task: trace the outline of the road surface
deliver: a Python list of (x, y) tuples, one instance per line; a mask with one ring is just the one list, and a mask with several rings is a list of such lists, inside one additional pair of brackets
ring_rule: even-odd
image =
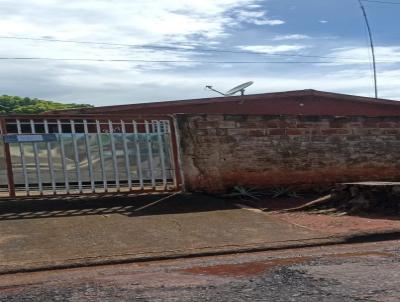
[(9, 275), (0, 276), (0, 301), (159, 301), (275, 301), (339, 301), (400, 301), (400, 241), (389, 241), (385, 242), (330, 246), (221, 256), (105, 266)]

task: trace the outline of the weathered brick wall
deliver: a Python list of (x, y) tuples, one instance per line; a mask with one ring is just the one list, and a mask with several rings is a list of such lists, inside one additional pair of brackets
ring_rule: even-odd
[(257, 116), (235, 115), (178, 115), (178, 123), (181, 139), (182, 159), (186, 185), (189, 190), (214, 192), (228, 190), (237, 184), (248, 187), (305, 186), (315, 186), (326, 185), (338, 182), (375, 180), (400, 181), (400, 117), (344, 117), (322, 116)]

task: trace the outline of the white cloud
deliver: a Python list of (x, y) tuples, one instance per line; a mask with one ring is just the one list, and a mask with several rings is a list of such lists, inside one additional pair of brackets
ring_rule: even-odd
[[(300, 78), (297, 73), (292, 74), (288, 73), (268, 73), (264, 75), (259, 74), (250, 78), (241, 76), (217, 77), (205, 79), (201, 78), (196, 78), (186, 83), (188, 91), (192, 85), (192, 91), (197, 92), (200, 96), (199, 83), (201, 82), (215, 85), (216, 89), (226, 90), (233, 86), (237, 83), (241, 83), (250, 80), (254, 80), (254, 85), (247, 89), (247, 94), (274, 92), (308, 89), (312, 89), (365, 96), (374, 97), (374, 90), (372, 74), (370, 69), (351, 69), (334, 72), (327, 67), (326, 69), (315, 70), (308, 72), (303, 68), (303, 73)], [(382, 98), (394, 99), (400, 101), (400, 88), (397, 81), (400, 77), (400, 70), (381, 71), (378, 79), (379, 91), (379, 96)], [(214, 96), (213, 92), (204, 92), (205, 96)]]
[(319, 20), (320, 23), (325, 24), (329, 22), (326, 20)]
[[(372, 62), (371, 49), (368, 47), (348, 47), (344, 48), (339, 48), (335, 49), (330, 53), (326, 55), (331, 58), (332, 62), (331, 64), (339, 65), (354, 64), (369, 64)], [(376, 60), (378, 64), (388, 65), (400, 63), (400, 46), (380, 46), (375, 48)]]
[(299, 34), (292, 34), (288, 35), (282, 35), (276, 36), (272, 39), (276, 41), (291, 40), (301, 40), (310, 39), (311, 37), (307, 35)]
[[(22, 61), (2, 61), (0, 72), (0, 93), (45, 98), (56, 100), (92, 103), (98, 105), (206, 97), (212, 95), (202, 89), (207, 83), (224, 90), (247, 80), (254, 80), (256, 84), (248, 89), (248, 93), (254, 93), (311, 88), (349, 93), (364, 94), (372, 93), (370, 65), (348, 66), (341, 63), (348, 56), (368, 61), (369, 48), (340, 48), (327, 53), (328, 46), (323, 42), (319, 54), (332, 56), (337, 65), (266, 65), (226, 64), (222, 65), (189, 63), (172, 64), (128, 62)], [(266, 1), (254, 0), (204, 0), (200, 1), (180, 0), (120, 0), (116, 1), (102, 0), (20, 0), (0, 0), (0, 35), (41, 37), (45, 36), (56, 39), (133, 44), (156, 44), (178, 46), (182, 44), (207, 48), (213, 46), (222, 47), (227, 41), (243, 50), (268, 54), (290, 53), (295, 54), (307, 48), (318, 46), (317, 39), (306, 40), (306, 35), (288, 33), (275, 37), (275, 41), (284, 41), (264, 45), (253, 30), (258, 25), (280, 25), (286, 21), (271, 17), (265, 10)], [(256, 59), (255, 55), (235, 55), (214, 53), (200, 57), (198, 53), (139, 49), (124, 47), (0, 39), (0, 56), (18, 56), (66, 58), (97, 58), (114, 59), (129, 58), (149, 60), (197, 60), (222, 61)], [(379, 65), (379, 79), (381, 95), (400, 98), (400, 89), (398, 82), (400, 71), (390, 64)], [(400, 48), (396, 47), (377, 48), (378, 60), (399, 59)], [(246, 40), (242, 40), (241, 29), (246, 30)], [(272, 34), (265, 28), (260, 28), (267, 36)]]
[(0, 23), (0, 35), (53, 36), (65, 39), (103, 39), (109, 41), (129, 41), (135, 43), (151, 43), (189, 40), (195, 35), (199, 38), (212, 39), (226, 35), (228, 29), (243, 22), (252, 23), (262, 25), (267, 24), (272, 25), (283, 24), (282, 20), (271, 20), (266, 17), (266, 13), (257, 4), (260, 0), (205, 0), (199, 1), (177, 0), (168, 0), (137, 1), (123, 0), (118, 1), (94, 0), (78, 1), (48, 0), (44, 1), (32, 0), (17, 1), (3, 0), (0, 4), (0, 9), (5, 8), (15, 12), (2, 15)]
[(266, 13), (263, 11), (247, 11), (243, 10), (238, 12), (237, 17), (239, 21), (259, 25), (268, 25), (272, 26), (284, 24), (286, 22), (285, 21), (277, 19), (270, 19), (266, 17)]
[[(218, 45), (224, 37), (228, 36), (231, 29), (236, 28), (243, 23), (266, 24), (275, 25), (281, 21), (268, 19), (258, 0), (204, 0), (200, 1), (174, 0), (133, 1), (129, 0), (110, 1), (106, 0), (69, 0), (23, 0), (16, 2), (12, 0), (0, 0), (0, 36), (35, 37), (48, 37), (52, 39), (104, 42), (140, 45), (156, 44), (177, 46), (181, 44), (203, 46)], [(130, 48), (83, 44), (4, 39), (0, 39), (0, 56), (68, 58), (96, 58), (115, 59), (128, 58), (147, 60), (190, 60), (195, 53), (188, 53), (157, 50), (139, 50)], [(112, 63), (114, 70), (157, 70), (173, 68), (168, 64)], [(94, 62), (64, 62), (63, 67), (80, 65), (83, 69), (89, 66), (99, 66)], [(2, 62), (2, 68), (13, 68), (14, 62)], [(192, 66), (196, 63), (175, 63), (173, 67)], [(42, 64), (52, 65), (53, 63), (42, 61)], [(33, 62), (25, 61), (25, 66)]]
[[(270, 20), (266, 17), (266, 13), (259, 4), (259, 0), (205, 0), (199, 1), (177, 0), (163, 0), (141, 1), (119, 0), (117, 5), (115, 1), (97, 0), (88, 0), (84, 1), (74, 0), (67, 1), (59, 0), (24, 0), (16, 2), (12, 0), (0, 0), (0, 11), (4, 12), (0, 19), (0, 36), (35, 37), (49, 37), (54, 39), (69, 40), (106, 42), (139, 45), (158, 44), (163, 44), (175, 46), (181, 44), (203, 46), (218, 45), (224, 37), (228, 36), (231, 29), (236, 28), (243, 23), (264, 24), (276, 25), (280, 20)], [(160, 51), (140, 51), (129, 48), (87, 45), (83, 44), (38, 42), (22, 40), (0, 40), (0, 55), (5, 56), (11, 55), (24, 57), (87, 58), (100, 58), (111, 59), (130, 58), (152, 60), (189, 60), (193, 57), (193, 53), (183, 53)], [(130, 64), (129, 68), (137, 67), (153, 69), (167, 68), (171, 67), (154, 64), (148, 67), (138, 64)], [(127, 64), (114, 63), (116, 67), (126, 68)], [(94, 63), (81, 63), (86, 66)], [(180, 65), (188, 66), (188, 62)]]
[(303, 45), (246, 45), (244, 46), (239, 46), (240, 49), (252, 52), (269, 54), (273, 54), (291, 52), (298, 51), (306, 48), (309, 46)]
[[(290, 70), (286, 65), (263, 65), (239, 66), (228, 66), (211, 69), (210, 65), (204, 66), (199, 70), (195, 67), (184, 72), (178, 72), (174, 69), (149, 70), (148, 64), (145, 69), (138, 71), (133, 64), (123, 63), (119, 64), (99, 63), (84, 64), (79, 63), (55, 62), (51, 64), (16, 62), (11, 69), (0, 69), (1, 86), (1, 93), (14, 94), (23, 96), (38, 97), (54, 100), (84, 102), (99, 105), (124, 104), (142, 102), (209, 97), (215, 95), (203, 89), (205, 85), (210, 84), (223, 91), (243, 82), (252, 80), (256, 83), (247, 89), (247, 94), (306, 89), (311, 88), (321, 90), (369, 96), (373, 96), (372, 75), (370, 66), (358, 66), (354, 68), (349, 68), (333, 66), (319, 66), (315, 68), (311, 65), (290, 66)], [(397, 82), (400, 77), (400, 69), (379, 70), (378, 80), (380, 96), (400, 100), (400, 87)]]

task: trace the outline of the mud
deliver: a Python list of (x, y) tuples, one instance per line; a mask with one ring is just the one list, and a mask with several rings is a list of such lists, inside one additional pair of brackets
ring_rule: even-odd
[(205, 267), (194, 267), (189, 269), (181, 270), (184, 272), (193, 274), (208, 275), (222, 276), (241, 277), (245, 277), (259, 275), (264, 273), (269, 270), (282, 266), (288, 265), (299, 264), (307, 261), (312, 258), (306, 257), (295, 257), (297, 258), (292, 258), (276, 259), (268, 261), (258, 262), (253, 262), (238, 264), (233, 264), (217, 265)]

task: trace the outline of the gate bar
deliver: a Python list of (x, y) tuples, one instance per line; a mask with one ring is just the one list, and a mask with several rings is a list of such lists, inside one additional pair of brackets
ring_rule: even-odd
[(86, 150), (88, 162), (89, 178), (90, 178), (91, 188), (92, 192), (95, 193), (95, 185), (93, 171), (92, 161), (91, 154), (90, 141), (88, 128), (87, 123), (87, 119), (83, 120), (84, 127), (84, 131)]
[(160, 159), (161, 164), (161, 168), (163, 184), (164, 189), (167, 187), (166, 170), (165, 160), (164, 153), (163, 139), (161, 133), (161, 125), (162, 125), (160, 120), (158, 120), (156, 121), (157, 125), (157, 131), (159, 147)]
[(136, 155), (137, 173), (137, 174), (139, 178), (140, 187), (143, 191), (144, 188), (143, 175), (141, 159), (141, 151), (139, 142), (139, 138), (137, 125), (136, 121), (132, 121), (135, 138)]
[[(51, 181), (52, 189), (53, 194), (57, 194), (56, 187), (55, 176), (54, 172), (54, 168), (53, 159), (51, 153), (51, 147), (50, 142), (46, 142), (47, 153), (49, 169)], [(44, 120), (44, 125), (45, 133), (48, 134), (49, 132), (48, 121), (46, 120)]]
[(71, 129), (72, 135), (72, 139), (74, 151), (74, 158), (75, 162), (76, 170), (78, 185), (79, 193), (83, 193), (83, 190), (81, 178), (81, 173), (79, 163), (79, 157), (77, 144), (76, 137), (76, 133), (75, 124), (74, 120), (70, 120)]
[(107, 177), (105, 169), (105, 164), (103, 150), (103, 144), (101, 134), (102, 136), (100, 124), (99, 120), (96, 120), (96, 130), (97, 138), (99, 149), (100, 162), (102, 173), (103, 184), (104, 190), (106, 193), (108, 190), (107, 181)]
[[(43, 195), (43, 187), (41, 175), (40, 166), (39, 153), (38, 149), (37, 142), (33, 142), (34, 158), (35, 162), (37, 179), (38, 183), (38, 187), (40, 195)], [(31, 133), (34, 134), (36, 133), (34, 120), (32, 118), (30, 121), (31, 129)]]
[(172, 134), (171, 135), (172, 130), (170, 121), (165, 121), (167, 130), (165, 134), (165, 137), (171, 142), (168, 146), (169, 148), (168, 152), (169, 158), (170, 168), (171, 178), (172, 176), (174, 186), (178, 187), (178, 180), (175, 171), (175, 167), (179, 165), (175, 164), (174, 150), (173, 150), (175, 143), (175, 141), (173, 141)]
[(60, 146), (61, 154), (61, 158), (62, 168), (64, 176), (66, 193), (68, 194), (70, 190), (69, 187), (69, 182), (68, 169), (65, 158), (65, 150), (62, 132), (62, 125), (60, 120), (57, 120), (58, 131), (59, 135)]
[[(22, 143), (20, 142), (18, 144), (19, 146), (20, 152), (21, 164), (24, 178), (25, 186), (25, 190), (28, 197), (30, 195), (29, 180), (26, 168), (26, 163), (24, 147)], [(17, 129), (18, 134), (22, 134), (21, 124), (19, 119), (16, 119)]]
[(128, 150), (127, 139), (125, 123), (122, 119), (121, 122), (121, 128), (123, 141), (123, 145), (125, 158), (125, 163), (128, 180), (128, 184), (129, 190), (132, 190), (132, 178), (130, 168), (130, 163)]
[(153, 155), (152, 148), (152, 141), (151, 134), (149, 128), (149, 123), (146, 119), (145, 123), (145, 127), (146, 135), (148, 150), (149, 161), (149, 165), (151, 176), (151, 180), (152, 188), (154, 189), (156, 186), (154, 171)]
[(114, 169), (115, 177), (115, 182), (118, 193), (120, 191), (119, 172), (117, 164), (118, 164), (117, 161), (115, 145), (115, 141), (113, 127), (113, 122), (110, 120), (108, 121), (109, 125), (109, 132), (112, 151), (112, 157)]

